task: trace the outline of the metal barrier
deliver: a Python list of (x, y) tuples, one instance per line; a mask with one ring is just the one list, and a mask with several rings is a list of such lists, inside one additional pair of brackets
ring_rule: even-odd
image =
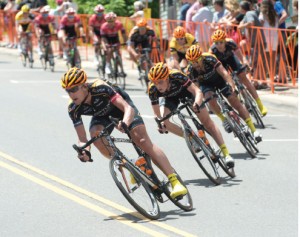
[[(219, 26), (226, 31), (228, 36), (234, 39), (242, 51), (243, 55), (249, 59), (250, 66), (255, 69), (253, 75), (249, 75), (251, 80), (256, 81), (264, 82), (270, 86), (273, 93), (275, 85), (282, 85), (289, 87), (297, 88), (298, 70), (298, 31), (286, 29), (251, 27), (252, 31), (256, 29), (257, 33), (255, 40), (251, 43), (250, 39), (245, 37), (245, 34), (234, 26)], [(147, 19), (149, 26), (153, 28), (160, 42), (160, 49), (153, 49), (151, 55), (153, 62), (163, 61), (169, 57), (169, 41), (172, 37), (173, 30), (180, 24), (184, 25), (182, 21), (174, 20)], [(0, 10), (0, 40), (17, 43), (16, 31), (14, 21), (15, 17), (15, 13), (5, 13)], [(207, 23), (200, 22), (196, 23), (188, 23), (193, 25), (195, 30), (194, 35), (204, 51), (208, 51), (208, 49), (211, 44), (210, 36), (212, 32)], [(89, 55), (93, 55), (92, 38), (85, 43), (79, 41), (79, 49), (83, 60), (88, 60)], [(129, 17), (117, 17), (123, 23), (127, 36), (136, 22)], [(90, 15), (83, 14), (78, 16), (80, 16), (86, 36), (88, 36), (88, 20)], [(58, 52), (58, 42), (53, 42), (54, 52)], [(33, 45), (37, 47), (37, 40), (33, 36), (34, 40)], [(273, 80), (277, 74), (281, 80)], [(274, 40), (275, 35), (278, 40)], [(277, 47), (273, 47), (275, 43)]]

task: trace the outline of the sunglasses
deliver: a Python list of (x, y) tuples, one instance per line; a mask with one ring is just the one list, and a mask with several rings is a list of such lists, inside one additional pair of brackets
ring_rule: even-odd
[(214, 42), (216, 45), (222, 44), (226, 42), (224, 41), (218, 41)]
[(184, 37), (180, 38), (176, 38), (177, 41), (182, 40), (184, 40), (186, 38)]
[(203, 57), (201, 55), (197, 60), (191, 61), (188, 62), (191, 64), (197, 63), (201, 61)]
[(108, 23), (113, 23), (115, 21), (113, 20), (107, 20)]
[(79, 90), (79, 86), (76, 86), (69, 89), (66, 89), (66, 91), (69, 95), (71, 93), (75, 93)]
[(144, 26), (140, 27), (137, 28), (140, 30), (145, 30), (147, 28)]

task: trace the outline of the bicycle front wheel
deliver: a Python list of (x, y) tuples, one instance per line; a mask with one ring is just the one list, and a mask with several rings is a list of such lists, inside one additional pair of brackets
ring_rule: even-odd
[(28, 56), (27, 58), (27, 54), (25, 53), (21, 53), (20, 58), (21, 56), (21, 61), (23, 66), (26, 67), (27, 61), (26, 63)]
[[(195, 160), (198, 164), (207, 177), (216, 185), (217, 185), (221, 184), (220, 177), (216, 164), (212, 159), (217, 158), (212, 149), (208, 146), (196, 135), (194, 131), (185, 128), (184, 133), (185, 139), (189, 149), (193, 156)], [(196, 148), (201, 150), (196, 152)], [(193, 147), (196, 145), (198, 147)]]
[(136, 210), (144, 216), (150, 219), (155, 220), (159, 218), (160, 214), (160, 210), (157, 201), (148, 184), (141, 178), (139, 174), (135, 171), (127, 164), (118, 159), (115, 158), (110, 161), (110, 171), (113, 178), (117, 186), (123, 195)]
[(115, 81), (117, 85), (121, 88), (125, 90), (126, 82), (125, 83), (126, 74), (124, 73), (122, 61), (120, 56), (118, 54), (115, 59)]

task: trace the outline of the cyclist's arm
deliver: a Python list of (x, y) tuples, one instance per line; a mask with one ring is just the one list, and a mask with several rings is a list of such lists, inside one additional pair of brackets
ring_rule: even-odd
[[(82, 146), (83, 145), (88, 141), (85, 129), (83, 124), (79, 124), (81, 125), (77, 125), (75, 128), (78, 138), (78, 142), (79, 146)], [(85, 149), (89, 150), (92, 148), (89, 146)]]
[(162, 118), (160, 111), (160, 107), (159, 104), (154, 104), (153, 106), (152, 104), (152, 108), (154, 113), (156, 117), (160, 119), (161, 118)]
[(199, 106), (201, 105), (203, 97), (201, 90), (193, 83), (191, 83), (191, 84), (187, 89), (188, 91), (192, 93), (195, 99), (194, 102), (195, 103)]
[(220, 65), (216, 67), (216, 71), (220, 74), (218, 75), (221, 75), (224, 80), (229, 84), (232, 89), (233, 92), (235, 90), (235, 86), (234, 81), (233, 81), (231, 76), (229, 75), (227, 71), (223, 66), (223, 65), (220, 64)]
[(238, 47), (234, 52), (236, 56), (237, 56), (241, 63), (242, 62), (243, 64), (243, 56), (241, 51)]
[(122, 121), (128, 126), (131, 124), (134, 118), (134, 113), (135, 113), (133, 108), (118, 94), (116, 94), (111, 100), (114, 105), (119, 109), (124, 112), (123, 119)]

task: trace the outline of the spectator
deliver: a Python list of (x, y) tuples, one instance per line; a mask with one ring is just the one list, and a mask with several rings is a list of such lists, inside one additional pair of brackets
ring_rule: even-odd
[(295, 76), (292, 76), (297, 78), (299, 76), (294, 73), (297, 72), (298, 66), (298, 30), (296, 26), (296, 32), (294, 32), (288, 36), (287, 40), (286, 45), (287, 56), (290, 68), (290, 70), (292, 70), (291, 74)]
[(186, 20), (186, 15), (188, 10), (191, 6), (192, 4), (192, 0), (182, 0), (182, 5), (180, 9), (180, 16), (179, 20), (184, 21)]
[(212, 30), (216, 30), (218, 28), (218, 24), (217, 24), (220, 20), (222, 18), (228, 14), (230, 13), (224, 6), (224, 0), (214, 0), (213, 6), (214, 6), (215, 11), (213, 15), (212, 25)]
[(195, 26), (192, 22), (192, 18), (197, 11), (201, 8), (199, 1), (195, 1), (192, 6), (188, 9), (186, 16), (186, 29), (188, 33), (194, 34), (195, 30)]
[[(264, 32), (266, 39), (266, 41), (267, 45), (265, 49), (267, 58), (267, 62), (269, 63), (269, 70), (275, 69), (274, 68), (276, 60), (276, 51), (278, 44), (278, 30), (277, 30), (279, 22), (279, 19), (277, 15), (273, 6), (272, 2), (268, 0), (263, 0), (260, 7), (261, 11), (260, 12), (259, 19), (261, 23), (264, 28)], [(276, 72), (277, 74), (278, 70), (276, 67)]]
[[(281, 29), (280, 32), (282, 34), (279, 34), (278, 42), (279, 42), (277, 50), (276, 67), (277, 69), (283, 65), (286, 65), (287, 56), (285, 50), (284, 51), (285, 45), (285, 43), (287, 38), (286, 34), (287, 32), (285, 31), (286, 27), (285, 20), (287, 19), (288, 15), (282, 4), (279, 0), (270, 0), (274, 6), (274, 8), (276, 12), (279, 17), (279, 24), (278, 28)], [(276, 76), (275, 81), (274, 79), (275, 82), (282, 81), (284, 79), (282, 78), (282, 80), (279, 77), (281, 76)], [(283, 75), (282, 77), (286, 77), (288, 75)], [(278, 70), (277, 70), (276, 75), (278, 72)], [(284, 71), (285, 70), (281, 71), (284, 72)]]
[(135, 11), (133, 15), (130, 16), (130, 18), (135, 19), (144, 18), (144, 8), (145, 8), (144, 4), (140, 1), (135, 1), (134, 4), (134, 11)]
[(196, 39), (199, 43), (201, 47), (205, 53), (208, 49), (210, 44), (210, 24), (206, 24), (207, 21), (207, 23), (211, 23), (213, 18), (213, 14), (211, 10), (210, 10), (208, 6), (209, 4), (209, 0), (198, 0), (199, 5), (200, 3), (200, 8), (195, 14), (192, 18), (192, 21), (199, 24), (196, 24), (195, 33), (195, 37)]
[(49, 5), (48, 4), (47, 0), (33, 0), (31, 3), (30, 8), (31, 8), (30, 12), (36, 15), (38, 15), (42, 7), (47, 6), (45, 5)]
[(65, 13), (67, 9), (71, 7), (72, 8), (75, 10), (76, 13), (78, 11), (78, 7), (77, 3), (76, 3), (71, 0), (64, 0), (63, 4)]
[(293, 3), (293, 16), (291, 17), (292, 21), (294, 24), (298, 25), (298, 0), (294, 0)]
[(5, 26), (7, 27), (8, 37), (9, 42), (8, 43), (6, 46), (6, 47), (11, 48), (17, 48), (17, 42), (15, 24), (14, 15), (17, 11), (17, 5), (16, 5), (14, 0), (8, 0), (3, 10), (5, 14)]
[(251, 10), (251, 5), (250, 3), (246, 1), (242, 1), (240, 4), (240, 9), (241, 13), (245, 15), (243, 19), (240, 23), (238, 27), (240, 29), (246, 29), (245, 34), (247, 42), (250, 42), (250, 55), (252, 55), (251, 61), (253, 61), (248, 65), (252, 65), (253, 70), (255, 71), (257, 66), (258, 58), (259, 54), (260, 56), (264, 50), (265, 46), (265, 39), (263, 31), (260, 29), (255, 28), (257, 27), (261, 27), (261, 24), (255, 11), (256, 10)]

